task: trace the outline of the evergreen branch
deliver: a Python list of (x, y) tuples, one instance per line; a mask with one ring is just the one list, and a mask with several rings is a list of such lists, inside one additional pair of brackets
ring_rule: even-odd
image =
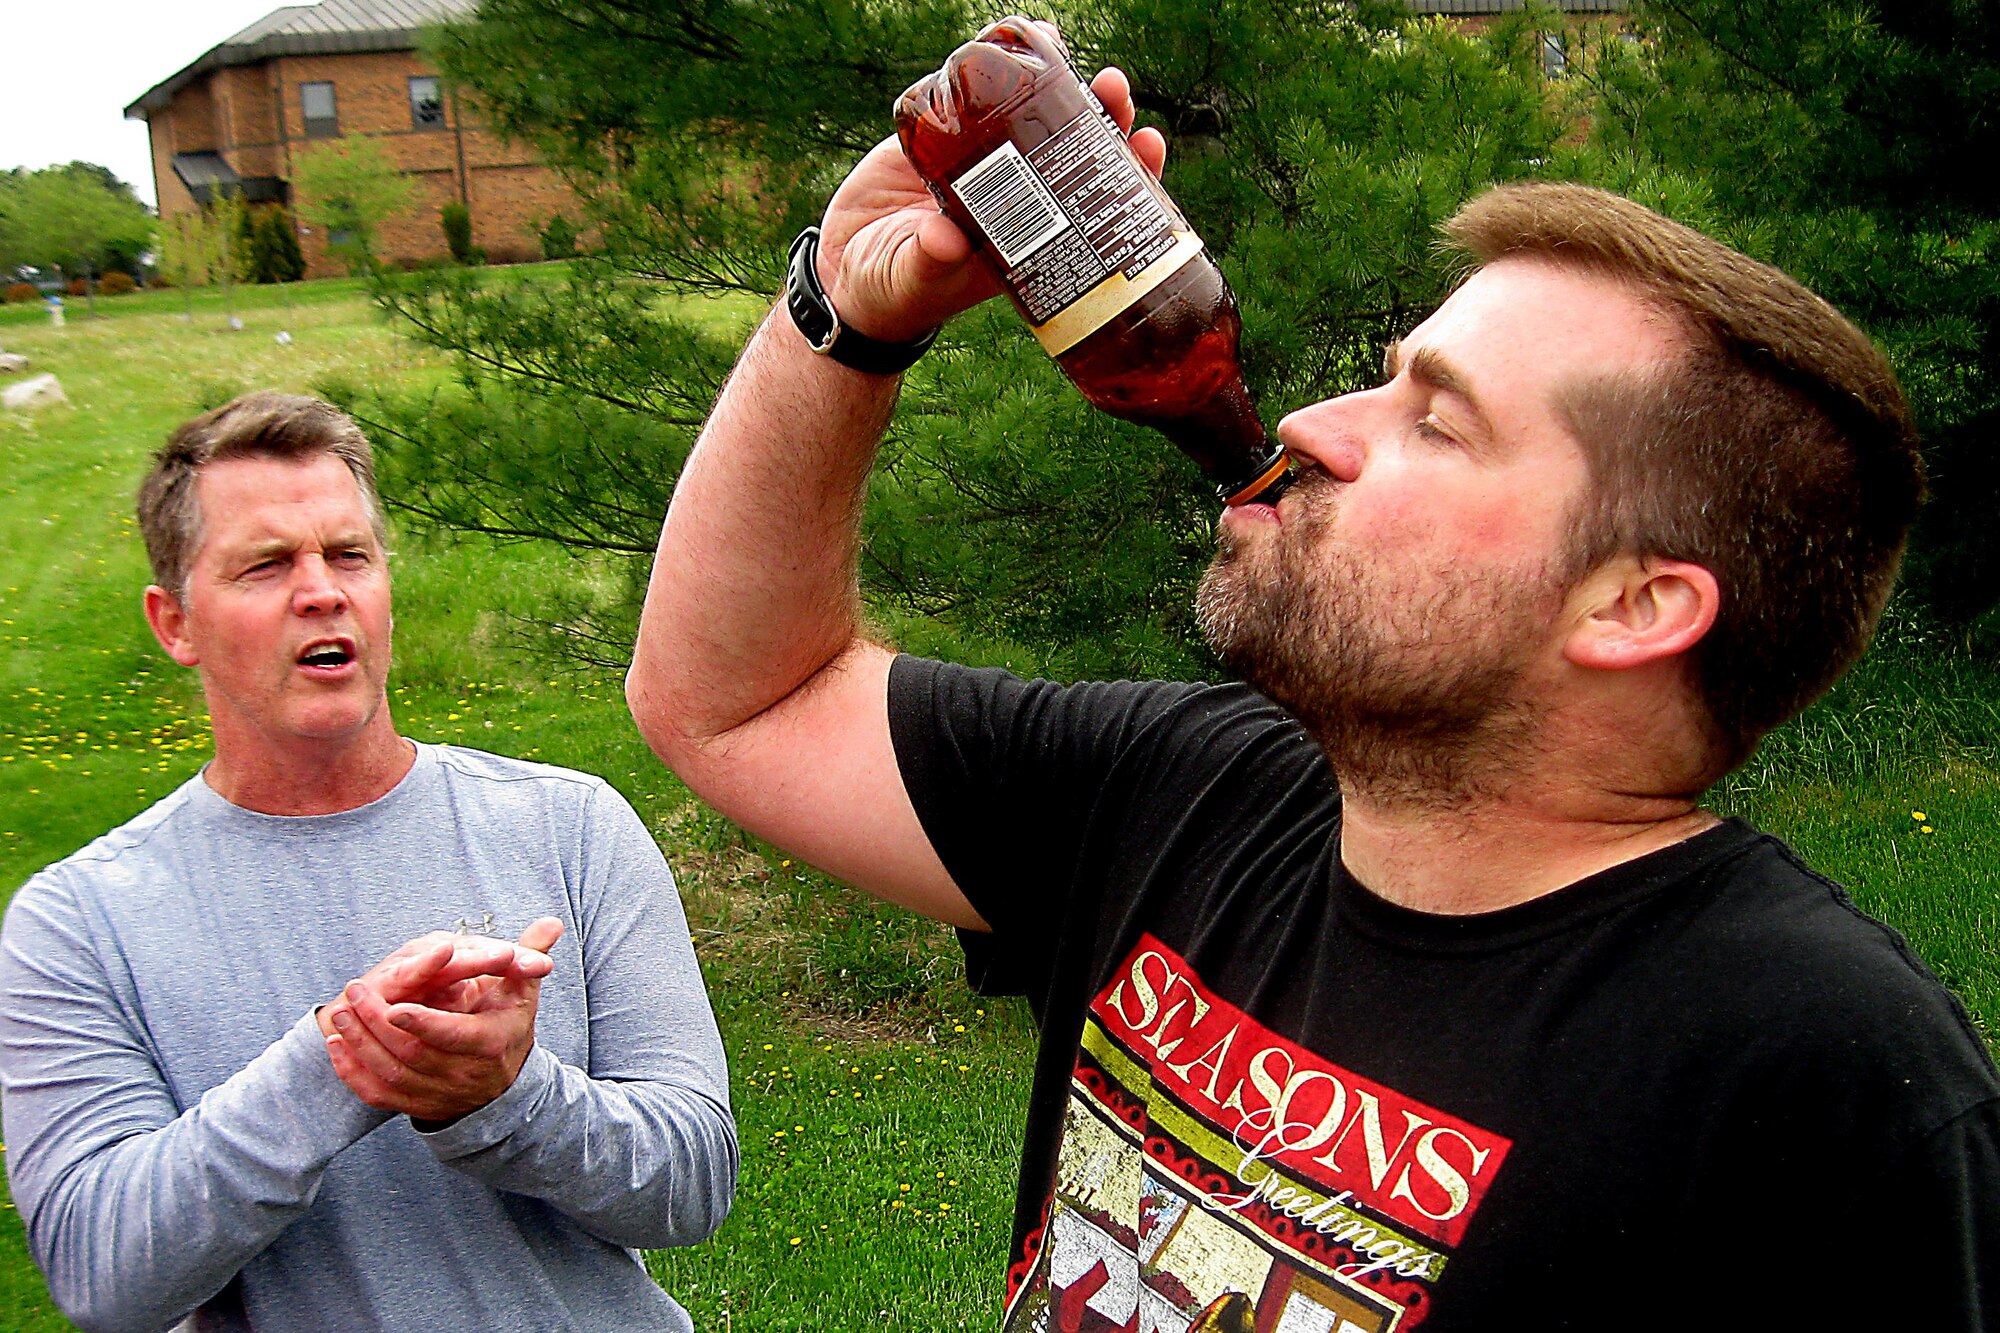
[(664, 424), (692, 429), (699, 428), (705, 419), (667, 416), (656, 408), (588, 382), (581, 382), (554, 374), (518, 360), (510, 360), (486, 351), (467, 338), (448, 332), (439, 322), (422, 317), (391, 294), (377, 296), (378, 303), (419, 330), (433, 346), (459, 354), (471, 361), (512, 377), (582, 394), (610, 405), (639, 413)]

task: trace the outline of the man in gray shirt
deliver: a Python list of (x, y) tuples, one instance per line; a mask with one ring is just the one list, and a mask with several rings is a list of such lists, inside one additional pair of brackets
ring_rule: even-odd
[(212, 719), (216, 754), (200, 775), (132, 821), (29, 880), (10, 905), (0, 943), (0, 1071), (10, 1181), (34, 1251), (60, 1307), (85, 1329), (219, 1328), (690, 1329), (687, 1314), (647, 1276), (634, 1249), (695, 1243), (719, 1226), (733, 1196), (738, 1156), (722, 1051), (668, 867), (631, 807), (597, 777), (397, 736), (386, 701), (391, 619), (384, 535), (367, 443), (349, 418), (314, 400), (260, 392), (187, 423), (160, 453), (139, 500), (155, 580), (144, 596), (150, 626), (173, 659), (199, 672)]

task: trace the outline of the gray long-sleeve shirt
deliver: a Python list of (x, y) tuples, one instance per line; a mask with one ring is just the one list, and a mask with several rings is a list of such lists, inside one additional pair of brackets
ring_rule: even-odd
[[(652, 1282), (630, 1248), (695, 1243), (719, 1225), (733, 1196), (738, 1156), (722, 1050), (669, 871), (638, 817), (602, 780), (450, 747), (419, 746), (415, 767), (391, 793), (355, 811), (300, 819), (261, 815), (226, 803), (199, 776), (131, 822), (32, 878), (13, 899), (0, 940), (0, 1072), (10, 1184), (56, 1302), (86, 1330), (159, 1329), (193, 1313), (196, 1328), (689, 1329), (687, 1315)], [(434, 1134), (364, 1105), (336, 1078), (311, 1010), (402, 943), (436, 929), (471, 928), (509, 937), (543, 914), (566, 925), (540, 998), (536, 1044), (514, 1085), (493, 1103)]]

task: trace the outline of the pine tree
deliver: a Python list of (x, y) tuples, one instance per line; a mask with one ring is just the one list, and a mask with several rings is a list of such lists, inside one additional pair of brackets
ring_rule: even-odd
[(281, 205), (274, 205), (264, 211), (265, 244), (270, 257), (271, 280), (281, 283), (297, 282), (305, 276), (306, 267), (295, 224), (288, 210)]
[(1905, 584), (1949, 623), (1968, 624), (2000, 601), (2000, 530), (1990, 519), (2000, 485), (2000, 175), (1983, 167), (2000, 149), (2000, 7), (1938, 0), (1758, 0), (1649, 0), (1638, 12), (1640, 43), (1622, 43), (1601, 68), (1596, 134), (1603, 149), (1704, 183), (1716, 220), (1749, 250), (1799, 276), (1885, 344), (1908, 390), (1925, 440), (1932, 496), (1919, 523)]
[[(570, 649), (618, 660), (629, 647), (632, 612), (673, 478), (749, 326), (778, 292), (787, 244), (864, 150), (889, 132), (892, 99), (979, 26), (956, 2), (625, 5), (607, 0), (485, 0), (475, 21), (445, 28), (434, 54), (501, 132), (532, 142), (575, 183), (600, 250), (557, 285), (484, 285), (464, 270), (383, 283), (382, 298), (420, 336), (460, 357), (463, 394), (358, 404), (385, 450), (399, 502), (432, 522), (632, 557), (592, 596), (550, 611)], [(1101, 0), (1065, 8), (1064, 30), (1080, 66), (1122, 65), (1139, 88), (1142, 118), (1163, 127), (1172, 143), (1166, 182), (1222, 264), (1245, 309), (1247, 368), (1271, 424), (1290, 407), (1373, 381), (1385, 339), (1408, 330), (1444, 293), (1449, 275), (1435, 248), (1434, 224), (1487, 184), (1547, 170), (1567, 131), (1540, 69), (1534, 17), (1501, 24), (1484, 35), (1407, 16), (1400, 5), (1236, 0)], [(1070, 673), (1209, 670), (1188, 612), (1191, 587), (1212, 547), (1213, 502), (1191, 466), (1153, 434), (1092, 412), (1054, 368), (1010, 309), (996, 302), (956, 322), (909, 379), (869, 497), (864, 575), (875, 609), (904, 643)]]

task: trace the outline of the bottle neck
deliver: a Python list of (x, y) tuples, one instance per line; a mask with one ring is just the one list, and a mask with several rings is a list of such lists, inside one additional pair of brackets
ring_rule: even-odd
[(1273, 470), (1283, 451), (1265, 429), (1241, 375), (1231, 377), (1222, 390), (1189, 413), (1172, 418), (1148, 421), (1199, 466), (1224, 501), (1236, 496)]

